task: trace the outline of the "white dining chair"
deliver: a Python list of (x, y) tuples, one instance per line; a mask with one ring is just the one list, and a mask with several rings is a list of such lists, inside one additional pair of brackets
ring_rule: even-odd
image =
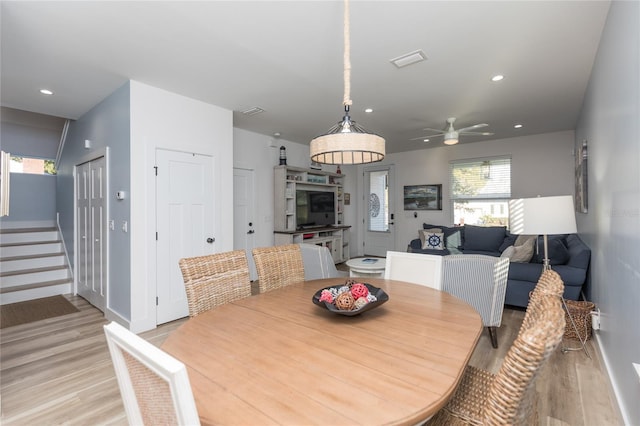
[(415, 253), (387, 251), (386, 256), (385, 274), (383, 278), (408, 282), (426, 286), (436, 289), (442, 289), (442, 256)]
[(185, 365), (165, 352), (115, 322), (110, 322), (104, 329), (108, 346), (111, 356), (129, 425), (158, 425), (162, 424), (183, 425), (201, 425)]

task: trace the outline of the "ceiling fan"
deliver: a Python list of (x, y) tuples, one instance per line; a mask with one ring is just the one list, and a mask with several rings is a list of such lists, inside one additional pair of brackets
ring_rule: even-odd
[(490, 132), (477, 132), (473, 130), (486, 127), (489, 125), (485, 123), (477, 124), (456, 130), (453, 125), (456, 120), (455, 116), (447, 119), (448, 127), (444, 130), (426, 128), (422, 129), (436, 132), (438, 133), (411, 139), (412, 140), (421, 140), (427, 138), (439, 136), (444, 136), (444, 143), (447, 145), (454, 145), (458, 143), (460, 135), (487, 136), (494, 135)]

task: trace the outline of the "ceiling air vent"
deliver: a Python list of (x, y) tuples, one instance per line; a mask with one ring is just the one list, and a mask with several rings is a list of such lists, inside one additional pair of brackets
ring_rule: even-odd
[(259, 107), (252, 107), (242, 111), (242, 114), (249, 116), (251, 116), (265, 112), (263, 111), (265, 110)]
[(390, 60), (396, 67), (400, 68), (419, 62), (426, 60), (427, 58), (426, 54), (421, 50), (418, 50), (405, 54)]

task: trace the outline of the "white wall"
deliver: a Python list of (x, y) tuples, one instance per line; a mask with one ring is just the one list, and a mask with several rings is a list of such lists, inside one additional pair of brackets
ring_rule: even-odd
[(137, 82), (131, 81), (131, 213), (130, 233), (132, 258), (131, 279), (131, 310), (130, 329), (136, 333), (156, 326), (155, 298), (156, 294), (155, 231), (155, 179), (154, 175), (155, 151), (159, 148), (212, 156), (214, 173), (211, 190), (215, 194), (214, 229), (216, 253), (233, 249), (233, 167), (233, 146), (232, 112), (224, 109)]
[(631, 363), (640, 363), (640, 264), (640, 14), (640, 2), (615, 1), (611, 4), (576, 131), (576, 143), (588, 142), (588, 213), (577, 215), (578, 230), (592, 250), (590, 291), (588, 297), (600, 309), (602, 316), (601, 329), (596, 334), (626, 425), (640, 425), (640, 383)]

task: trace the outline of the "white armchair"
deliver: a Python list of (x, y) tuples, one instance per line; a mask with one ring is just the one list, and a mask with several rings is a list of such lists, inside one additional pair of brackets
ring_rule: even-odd
[(463, 254), (443, 256), (443, 278), (442, 289), (447, 292), (465, 301), (474, 307), (481, 316), (484, 326), (488, 328), (493, 348), (497, 348), (497, 329), (501, 324), (509, 267), (509, 259), (482, 255)]
[(338, 271), (330, 252), (327, 247), (311, 244), (302, 243), (300, 244), (304, 267), (304, 274), (305, 280), (328, 278), (346, 277), (348, 273), (344, 271)]

